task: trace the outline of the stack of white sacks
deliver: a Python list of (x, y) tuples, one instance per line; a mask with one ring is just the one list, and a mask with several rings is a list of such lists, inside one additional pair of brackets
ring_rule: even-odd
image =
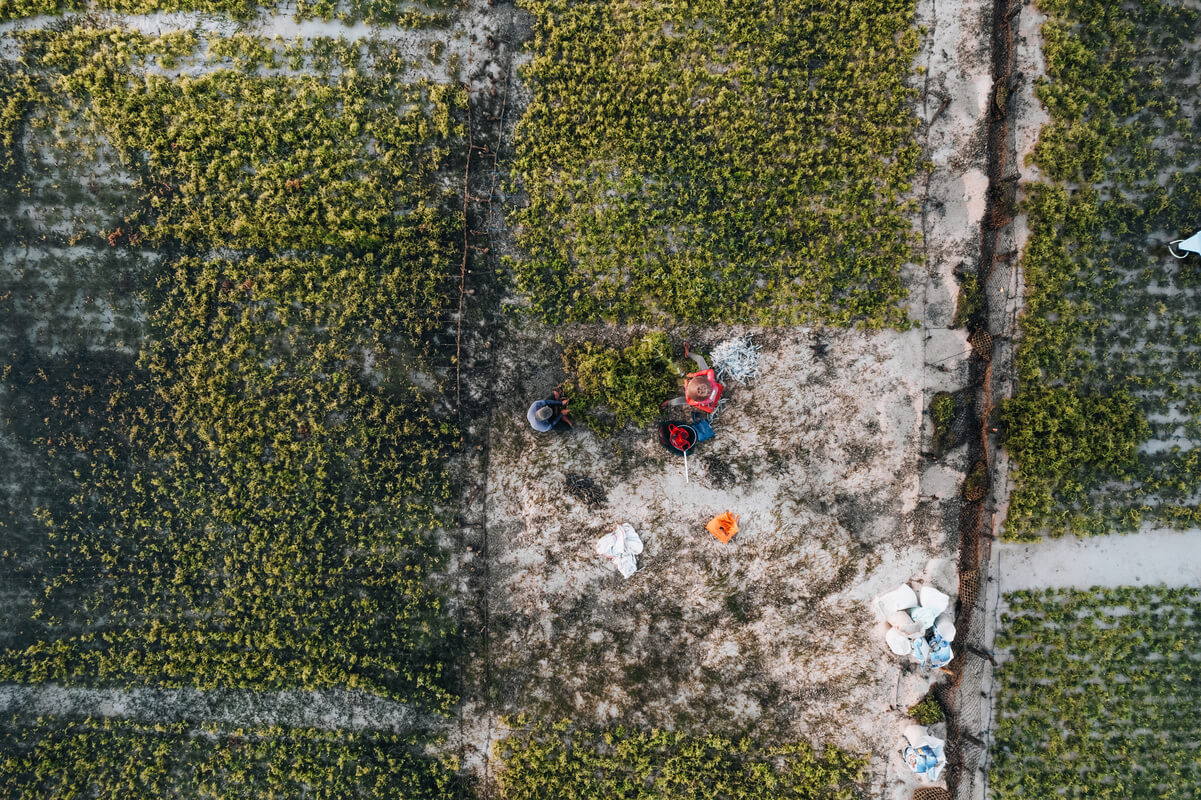
[(907, 585), (903, 584), (896, 589), (876, 599), (874, 605), (888, 626), (885, 639), (890, 649), (898, 655), (908, 655), (915, 662), (923, 666), (942, 667), (951, 661), (953, 653), (950, 645), (956, 633), (949, 605), (949, 596), (928, 585), (916, 593)]

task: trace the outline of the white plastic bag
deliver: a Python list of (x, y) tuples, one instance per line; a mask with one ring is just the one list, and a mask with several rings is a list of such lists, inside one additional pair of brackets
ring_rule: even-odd
[(878, 598), (873, 602), (882, 619), (887, 619), (896, 611), (909, 609), (917, 605), (917, 596), (908, 585), (903, 584), (896, 589)]
[(936, 618), (946, 610), (949, 604), (949, 596), (940, 591), (929, 586), (924, 586), (920, 592), (920, 603), (918, 608), (911, 610), (910, 613), (915, 622), (919, 623), (924, 631), (934, 624)]
[(893, 653), (899, 655), (908, 655), (911, 651), (910, 637), (894, 627), (890, 627), (885, 636), (886, 642)]
[(633, 527), (627, 523), (622, 523), (613, 532), (602, 537), (596, 544), (596, 552), (612, 561), (623, 578), (628, 578), (637, 571), (637, 561), (636, 556), (643, 551), (643, 543)]
[(934, 626), (935, 630), (942, 639), (949, 643), (954, 641), (956, 633), (956, 629), (950, 613), (944, 613), (936, 619)]
[(945, 741), (926, 733), (926, 729), (916, 726), (908, 727), (904, 734), (908, 744), (902, 751), (903, 758), (919, 778), (931, 783), (937, 780), (946, 764), (945, 749)]
[(946, 610), (949, 604), (949, 596), (946, 594), (930, 586), (923, 586), (919, 595), (919, 603), (921, 607), (929, 608), (935, 611), (936, 616)]
[(886, 621), (890, 626), (905, 635), (910, 637), (918, 634), (923, 630), (920, 624), (914, 621), (908, 612), (899, 610), (892, 613)]

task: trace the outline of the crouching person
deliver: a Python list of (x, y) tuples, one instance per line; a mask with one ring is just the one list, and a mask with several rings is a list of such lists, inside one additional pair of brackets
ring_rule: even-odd
[(539, 432), (564, 431), (571, 429), (573, 424), (569, 417), (568, 401), (556, 390), (551, 397), (536, 401), (530, 406), (527, 415), (527, 419), (534, 430)]
[(677, 397), (663, 404), (670, 407), (686, 405), (706, 414), (713, 414), (724, 391), (724, 386), (717, 381), (715, 372), (699, 354), (692, 353), (685, 343), (685, 355), (693, 360), (700, 370), (686, 375), (683, 397)]

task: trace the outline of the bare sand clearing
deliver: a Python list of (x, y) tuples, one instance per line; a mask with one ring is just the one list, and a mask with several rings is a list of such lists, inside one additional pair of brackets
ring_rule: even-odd
[[(953, 595), (956, 541), (948, 538), (945, 501), (922, 494), (923, 354), (927, 332), (826, 332), (818, 355), (811, 330), (795, 329), (763, 336), (762, 373), (751, 387), (733, 386), (716, 425), (717, 437), (698, 446), (685, 481), (683, 460), (662, 448), (648, 429), (603, 439), (583, 429), (564, 435), (537, 435), (525, 424), (523, 405), (512, 404), (495, 417), (488, 490), (492, 633), (490, 656), (503, 712), (572, 717), (578, 721), (753, 731), (760, 737), (809, 740), (874, 754), (877, 781), (905, 723), (904, 705), (917, 701), (928, 683), (883, 648), (883, 628), (869, 607), (870, 598), (903, 582), (928, 579)], [(509, 354), (522, 353), (496, 387), (505, 396), (535, 397), (553, 387), (553, 370), (539, 369), (551, 355), (530, 335), (510, 344)], [(631, 522), (646, 543), (638, 574), (625, 581), (593, 550), (596, 540), (621, 522)], [(608, 505), (593, 512), (563, 493), (566, 471), (583, 472), (607, 490)], [(740, 514), (740, 532), (729, 544), (720, 544), (703, 526), (725, 509)]]
[(1179, 531), (1148, 529), (1134, 534), (1120, 534), (1082, 538), (1065, 537), (1032, 543), (1003, 543), (999, 545), (1001, 591), (1005, 593), (1027, 589), (1052, 588), (1077, 588), (1162, 585), (1201, 587), (1201, 538), (1196, 530)]

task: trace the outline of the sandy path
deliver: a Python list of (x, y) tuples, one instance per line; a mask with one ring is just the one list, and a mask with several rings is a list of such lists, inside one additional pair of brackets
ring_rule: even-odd
[(75, 717), (124, 717), (162, 722), (205, 721), (235, 726), (276, 725), (333, 729), (376, 729), (400, 732), (414, 729), (429, 720), (409, 706), (362, 692), (342, 690), (260, 692), (247, 690), (147, 689), (97, 689), (46, 685), (0, 685), (0, 713), (10, 714), (19, 712), (31, 716), (49, 715)]
[(1036, 543), (1000, 543), (999, 548), (1001, 591), (1005, 593), (1021, 590), (1044, 588), (1076, 588), (1134, 586), (1165, 584), (1171, 586), (1201, 586), (1201, 530), (1186, 531), (1150, 530), (1132, 535), (1121, 534), (1083, 538), (1067, 537), (1043, 540)]

